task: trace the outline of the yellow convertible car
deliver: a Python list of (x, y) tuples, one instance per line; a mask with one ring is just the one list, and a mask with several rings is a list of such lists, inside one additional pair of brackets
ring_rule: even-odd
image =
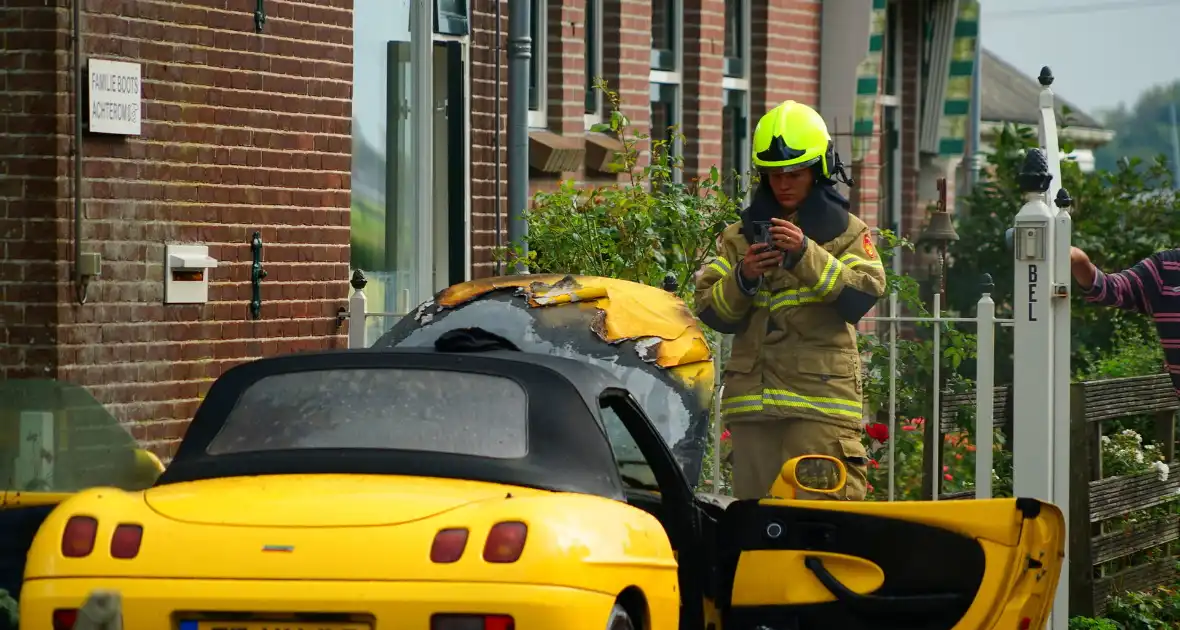
[(237, 366), (214, 382), (169, 468), (148, 491), (87, 490), (63, 502), (42, 525), (29, 554), (21, 605), (21, 629), (56, 630), (72, 628), (86, 599), (99, 591), (118, 594), (121, 628), (189, 630), (528, 630), (941, 629), (1042, 628), (1059, 575), (1065, 524), (1057, 507), (1027, 499), (889, 504), (790, 500), (782, 487), (796, 480), (794, 460), (769, 498), (746, 502), (695, 493), (702, 418), (712, 377), (707, 347), (683, 305), (661, 290), (595, 278), (533, 277), (476, 282), (447, 290), (403, 321), (373, 349), (272, 357)]

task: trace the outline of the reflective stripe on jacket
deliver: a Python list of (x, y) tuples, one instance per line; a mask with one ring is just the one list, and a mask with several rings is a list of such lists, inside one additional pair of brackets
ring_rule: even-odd
[(791, 269), (776, 268), (764, 275), (757, 290), (747, 293), (739, 283), (738, 268), (748, 246), (740, 221), (727, 227), (719, 239), (718, 256), (705, 264), (696, 276), (695, 309), (702, 321), (720, 332), (734, 334), (732, 353), (725, 368), (722, 406), (725, 417), (803, 417), (859, 427), (863, 414), (863, 382), (855, 325), (885, 292), (885, 273), (868, 227), (856, 216), (849, 216), (847, 228), (840, 235), (824, 244), (811, 241)]

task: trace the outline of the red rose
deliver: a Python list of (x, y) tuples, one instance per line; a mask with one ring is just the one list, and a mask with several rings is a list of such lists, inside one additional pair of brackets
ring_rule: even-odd
[(888, 426), (882, 423), (873, 423), (866, 426), (865, 430), (869, 437), (878, 442), (884, 443), (889, 439), (889, 431)]

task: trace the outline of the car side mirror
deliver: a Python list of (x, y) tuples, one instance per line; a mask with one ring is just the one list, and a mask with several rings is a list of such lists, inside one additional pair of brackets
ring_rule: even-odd
[(792, 459), (784, 463), (779, 476), (772, 485), (769, 493), (771, 497), (790, 500), (795, 499), (799, 491), (823, 494), (834, 494), (843, 489), (847, 479), (847, 469), (839, 459), (824, 455), (803, 455)]
[(134, 452), (134, 473), (135, 483), (137, 487), (147, 488), (153, 485), (165, 468), (160, 458), (150, 451), (140, 448), (136, 448)]

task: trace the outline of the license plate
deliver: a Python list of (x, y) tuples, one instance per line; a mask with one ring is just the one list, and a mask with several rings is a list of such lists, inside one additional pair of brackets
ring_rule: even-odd
[[(271, 621), (200, 621), (195, 626), (196, 630), (371, 630), (371, 625), (362, 623), (332, 622)], [(185, 624), (181, 624), (183, 629)]]

